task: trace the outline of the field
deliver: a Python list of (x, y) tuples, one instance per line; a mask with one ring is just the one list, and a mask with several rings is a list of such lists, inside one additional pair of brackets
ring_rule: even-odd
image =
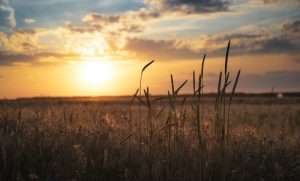
[[(164, 99), (157, 100), (153, 97), (151, 111), (146, 107), (137, 102), (131, 103), (131, 97), (108, 98), (28, 99), (1, 102), (0, 123), (1, 142), (0, 180), (201, 180), (294, 180), (299, 179), (300, 167), (300, 97), (278, 99), (274, 97), (236, 97), (231, 105), (230, 114), (230, 129), (224, 154), (215, 132), (214, 113), (214, 98), (204, 96), (203, 107), (203, 116), (201, 121), (202, 141), (203, 146), (199, 147), (197, 127), (191, 106), (195, 101), (192, 97), (188, 97), (183, 105), (181, 104), (183, 97), (178, 97), (176, 111), (169, 107), (169, 101)], [(141, 112), (141, 125), (139, 125), (139, 108)], [(151, 127), (148, 123), (151, 118)]]

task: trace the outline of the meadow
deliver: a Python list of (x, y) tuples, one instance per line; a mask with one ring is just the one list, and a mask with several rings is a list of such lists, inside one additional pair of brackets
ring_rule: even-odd
[(275, 95), (265, 96), (234, 96), (238, 83), (240, 72), (230, 81), (230, 75), (227, 69), (229, 48), (228, 46), (223, 70), (216, 82), (217, 89), (215, 94), (209, 96), (203, 93), (205, 82), (204, 73), (205, 58), (204, 56), (200, 75), (193, 74), (192, 80), (193, 86), (192, 94), (182, 96), (180, 92), (186, 81), (179, 85), (174, 85), (173, 75), (169, 76), (172, 89), (164, 96), (152, 96), (149, 88), (142, 89), (142, 76), (144, 71), (150, 71), (152, 62), (142, 68), (140, 86), (132, 97), (68, 98), (40, 98), (9, 100), (1, 100), (0, 109), (0, 180), (141, 180), (300, 180), (300, 97), (284, 97), (279, 99)]

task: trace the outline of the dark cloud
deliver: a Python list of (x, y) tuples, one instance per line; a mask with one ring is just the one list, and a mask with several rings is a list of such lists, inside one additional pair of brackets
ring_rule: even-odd
[(0, 66), (10, 66), (15, 64), (16, 63), (23, 63), (38, 64), (42, 63), (39, 61), (44, 58), (56, 58), (61, 60), (62, 59), (66, 59), (74, 57), (78, 57), (78, 55), (74, 54), (68, 54), (52, 52), (44, 52), (32, 54), (19, 53), (15, 53), (4, 51), (0, 51)]
[(101, 27), (100, 26), (96, 27), (92, 26), (91, 27), (87, 27), (75, 26), (70, 23), (65, 23), (64, 25), (64, 29), (65, 28), (71, 32), (76, 33), (93, 33), (101, 31)]
[(161, 15), (161, 13), (152, 9), (151, 10), (149, 9), (142, 8), (136, 11), (129, 11), (125, 13), (116, 15), (108, 15), (96, 13), (90, 13), (83, 17), (82, 21), (86, 23), (100, 23), (104, 25), (110, 24), (123, 22), (127, 22), (130, 20), (139, 20), (137, 21), (144, 20), (148, 20), (156, 18), (159, 18)]
[(18, 29), (16, 32), (16, 33), (28, 35), (32, 35), (36, 34), (36, 31), (33, 29)]
[(31, 50), (36, 48), (36, 46), (32, 44), (27, 42), (23, 42), (21, 45), (24, 50)]
[[(231, 55), (253, 54), (267, 54), (272, 53), (276, 54), (280, 53), (293, 54), (299, 54), (300, 46), (299, 39), (298, 35), (290, 34), (280, 34), (274, 35), (268, 32), (263, 31), (256, 33), (247, 32), (239, 33), (231, 33), (227, 34), (215, 35), (208, 36), (205, 46), (207, 50), (206, 52), (213, 56), (223, 56), (226, 49), (226, 44), (230, 39), (232, 42), (232, 47)], [(217, 46), (218, 48), (213, 48)]]
[(79, 28), (75, 29), (71, 26), (67, 27), (72, 30), (83, 31), (91, 30), (94, 31), (106, 32), (113, 33), (111, 32), (119, 33), (124, 32), (131, 33), (135, 33), (143, 31), (144, 27), (147, 22), (148, 21), (159, 18), (161, 16), (161, 12), (155, 11), (157, 10), (153, 10), (142, 8), (136, 11), (129, 11), (125, 13), (117, 15), (106, 15), (97, 13), (93, 13), (85, 15), (82, 19), (82, 22), (89, 26), (91, 28), (87, 29)]
[[(264, 4), (279, 4), (294, 3), (299, 3), (300, 1), (300, 0), (259, 0), (260, 1)], [(257, 1), (257, 0), (253, 0), (256, 1)]]
[(300, 32), (300, 19), (292, 21), (290, 21), (286, 22), (281, 25), (281, 29), (282, 31), (293, 32)]
[(290, 40), (283, 39), (279, 37), (275, 37), (261, 42), (263, 48), (257, 52), (266, 53), (298, 53), (300, 47), (297, 45), (289, 41)]
[(262, 6), (275, 6), (280, 7), (278, 6), (294, 5), (298, 5), (300, 2), (300, 0), (251, 0), (249, 1), (261, 7)]
[(125, 45), (124, 50), (140, 58), (151, 59), (155, 59), (155, 58), (159, 59), (163, 61), (170, 60), (184, 60), (195, 59), (199, 59), (201, 56), (200, 52), (194, 51), (187, 47), (180, 47), (176, 46), (176, 41), (170, 40), (159, 40), (141, 39), (136, 38), (132, 39), (127, 39), (127, 44)]
[(177, 11), (181, 13), (189, 14), (200, 13), (208, 13), (213, 12), (228, 11), (228, 6), (230, 2), (230, 0), (148, 0), (147, 2), (151, 4), (154, 4), (160, 7), (162, 11)]
[(87, 15), (83, 18), (83, 22), (88, 23), (97, 23), (97, 22), (102, 24), (105, 25), (103, 24), (119, 23), (121, 16), (122, 15), (107, 15), (95, 13), (92, 13)]
[(127, 32), (136, 33), (143, 32), (143, 28), (144, 29), (142, 26), (135, 24), (131, 24), (133, 25), (126, 26), (119, 29), (121, 32)]
[(20, 62), (26, 62), (35, 61), (36, 58), (35, 57), (31, 55), (19, 54), (14, 54), (8, 53), (1, 51), (0, 52), (0, 65), (12, 65), (13, 63)]

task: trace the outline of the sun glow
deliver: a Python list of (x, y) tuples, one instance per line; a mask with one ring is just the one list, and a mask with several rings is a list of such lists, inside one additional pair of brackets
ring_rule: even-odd
[(86, 84), (93, 85), (102, 85), (106, 84), (110, 81), (111, 81), (113, 74), (113, 67), (111, 63), (106, 61), (86, 61), (88, 62), (83, 62), (80, 66), (79, 75), (80, 81)]

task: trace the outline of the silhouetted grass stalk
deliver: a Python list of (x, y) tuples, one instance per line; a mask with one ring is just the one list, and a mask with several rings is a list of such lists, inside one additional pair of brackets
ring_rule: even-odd
[[(139, 105), (139, 118), (138, 116), (139, 124), (139, 149), (141, 153), (142, 150), (142, 130), (141, 115), (141, 102)], [(141, 98), (142, 92), (142, 80), (144, 71), (155, 61), (153, 60), (151, 61), (145, 65), (142, 69), (140, 77), (139, 90), (139, 95)]]

